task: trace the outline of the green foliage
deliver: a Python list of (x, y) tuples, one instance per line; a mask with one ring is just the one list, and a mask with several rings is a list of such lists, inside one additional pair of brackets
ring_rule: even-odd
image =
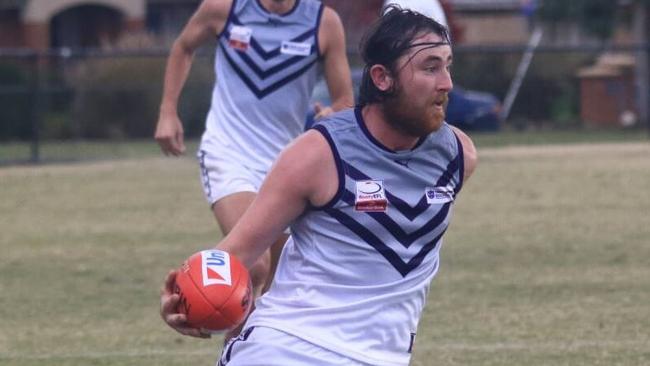
[[(74, 70), (69, 82), (75, 92), (72, 117), (80, 138), (152, 138), (157, 120), (162, 90), (165, 62), (165, 58), (128, 57), (126, 58), (99, 58), (83, 60), (72, 66)], [(179, 102), (179, 114), (185, 125), (187, 137), (197, 136), (202, 132), (210, 99), (210, 87), (212, 83), (211, 71), (199, 66), (192, 71)]]
[(539, 11), (539, 15), (542, 20), (549, 22), (577, 22), (584, 31), (601, 39), (607, 39), (612, 33), (616, 17), (616, 12), (618, 5), (618, 1), (608, 0), (543, 0)]
[(90, 138), (99, 138), (148, 137), (152, 136), (158, 112), (163, 71), (163, 61), (156, 59), (134, 58), (110, 59), (97, 58), (83, 60), (74, 65), (74, 73), (70, 80), (71, 85), (76, 91), (73, 109), (73, 117), (78, 128), (80, 136)]
[(28, 71), (20, 64), (2, 63), (0, 66), (0, 96), (0, 140), (19, 139), (25, 140), (32, 136), (32, 121), (30, 111), (30, 104), (32, 100), (31, 88), (32, 82), (29, 77)]
[[(539, 52), (534, 55), (533, 61), (522, 83), (511, 111), (510, 118), (514, 121), (526, 124), (533, 120), (539, 124), (550, 124), (554, 127), (565, 127), (578, 121), (579, 84), (575, 74), (579, 67), (592, 60), (593, 55), (582, 53), (547, 53)], [(468, 89), (490, 92), (503, 101), (514, 77), (515, 71), (522, 57), (521, 53), (486, 52), (477, 57), (476, 51), (455, 53), (453, 75), (455, 85)]]

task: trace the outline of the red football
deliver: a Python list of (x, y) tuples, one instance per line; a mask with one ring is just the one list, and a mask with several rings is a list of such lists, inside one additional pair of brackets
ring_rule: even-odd
[(217, 250), (205, 250), (194, 254), (185, 261), (177, 274), (175, 292), (180, 294), (180, 299), (178, 311), (187, 315), (188, 324), (196, 328), (201, 328), (208, 331), (222, 331), (237, 326), (246, 318), (252, 303), (252, 286), (248, 272), (239, 260), (225, 251)]

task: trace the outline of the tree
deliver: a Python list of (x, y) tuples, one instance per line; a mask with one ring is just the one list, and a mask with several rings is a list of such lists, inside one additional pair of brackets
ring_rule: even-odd
[[(551, 23), (564, 22), (577, 22), (580, 27), (587, 33), (603, 40), (609, 38), (613, 32), (616, 16), (616, 11), (618, 7), (618, 2), (613, 0), (543, 0), (539, 9), (539, 16), (542, 21)], [(650, 0), (638, 0), (636, 1), (650, 2)]]

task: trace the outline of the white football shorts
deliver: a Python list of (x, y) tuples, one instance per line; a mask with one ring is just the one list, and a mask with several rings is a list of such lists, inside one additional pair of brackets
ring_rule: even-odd
[(250, 192), (257, 193), (265, 177), (267, 172), (250, 169), (242, 164), (237, 158), (227, 153), (217, 153), (209, 150), (199, 149), (197, 156), (199, 162), (200, 168), (201, 181), (206, 199), (211, 206), (220, 199), (233, 193), (246, 192)]
[(330, 351), (294, 336), (272, 328), (259, 326), (255, 326), (244, 329), (239, 336), (231, 339), (224, 348), (217, 366), (313, 366), (371, 366)]

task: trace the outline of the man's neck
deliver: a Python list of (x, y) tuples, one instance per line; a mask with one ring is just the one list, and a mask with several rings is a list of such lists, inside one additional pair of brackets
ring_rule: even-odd
[(416, 145), (420, 138), (406, 135), (400, 131), (397, 130), (387, 122), (386, 117), (380, 104), (370, 104), (362, 108), (362, 115), (367, 128), (371, 135), (383, 145), (388, 148), (394, 151), (399, 151), (410, 150)]
[(294, 6), (297, 0), (259, 0), (262, 5), (268, 12), (278, 14), (284, 14), (290, 11)]

